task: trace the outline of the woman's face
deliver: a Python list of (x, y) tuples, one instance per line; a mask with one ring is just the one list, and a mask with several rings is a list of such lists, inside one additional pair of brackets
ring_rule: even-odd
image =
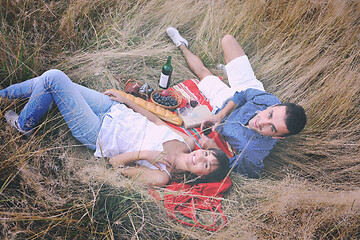
[(207, 175), (218, 168), (218, 161), (211, 150), (204, 150), (200, 149), (189, 153), (187, 160), (186, 158), (186, 164), (188, 168), (188, 171), (196, 175), (201, 176), (205, 176)]

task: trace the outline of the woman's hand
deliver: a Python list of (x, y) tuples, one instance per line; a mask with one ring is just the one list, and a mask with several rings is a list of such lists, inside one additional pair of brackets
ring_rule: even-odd
[(126, 103), (128, 99), (124, 96), (121, 95), (121, 94), (114, 90), (110, 89), (111, 90), (107, 90), (103, 93), (106, 95), (110, 96), (110, 99), (114, 101), (116, 101), (122, 103)]
[(213, 139), (206, 136), (207, 135), (201, 134), (200, 143), (203, 149), (218, 148), (219, 148)]
[(173, 164), (170, 160), (168, 156), (165, 152), (153, 151), (146, 151), (147, 156), (146, 159), (149, 162), (161, 170), (161, 168), (159, 164), (160, 163), (164, 164), (167, 167), (171, 169), (173, 168)]

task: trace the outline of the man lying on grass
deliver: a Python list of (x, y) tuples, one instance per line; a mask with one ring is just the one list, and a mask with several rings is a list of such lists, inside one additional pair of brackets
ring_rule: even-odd
[[(200, 91), (206, 96), (213, 108), (215, 114), (208, 119), (204, 121), (202, 125), (209, 122), (214, 124), (213, 128), (233, 147), (237, 154), (230, 161), (233, 170), (251, 178), (258, 178), (260, 171), (264, 168), (263, 159), (268, 155), (278, 139), (299, 133), (304, 127), (306, 123), (306, 115), (304, 109), (300, 106), (293, 103), (280, 104), (280, 100), (270, 93), (265, 92), (263, 85), (255, 76), (249, 61), (243, 50), (235, 38), (230, 35), (226, 35), (221, 42), (224, 58), (226, 64), (225, 69), (228, 77), (230, 88), (218, 77), (213, 75), (204, 65), (200, 58), (193, 54), (188, 48), (188, 41), (181, 36), (176, 28), (170, 27), (165, 31), (174, 43), (182, 52), (190, 68), (199, 79), (201, 81), (198, 85)], [(201, 138), (203, 148), (217, 148), (216, 143), (211, 139), (202, 134)]]
[(172, 129), (155, 115), (134, 103), (113, 90), (108, 90), (103, 94), (94, 90), (81, 86), (72, 82), (67, 75), (59, 70), (49, 70), (40, 76), (21, 83), (12, 85), (0, 91), (0, 98), (29, 98), (28, 102), (18, 116), (13, 110), (8, 110), (5, 114), (5, 118), (10, 125), (22, 133), (30, 136), (43, 117), (55, 102), (71, 131), (73, 136), (89, 148), (95, 150), (95, 157), (108, 157), (110, 163), (115, 167), (126, 165), (135, 165), (132, 167), (118, 169), (124, 176), (133, 177), (149, 186), (164, 186), (172, 180), (179, 181), (187, 180), (193, 183), (219, 181), (225, 177), (229, 170), (229, 160), (224, 152), (218, 149), (194, 150), (195, 146), (194, 140), (182, 133)]

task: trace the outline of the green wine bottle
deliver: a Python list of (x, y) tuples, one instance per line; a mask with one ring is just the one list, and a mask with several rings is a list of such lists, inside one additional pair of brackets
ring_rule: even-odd
[(168, 56), (167, 62), (166, 63), (162, 68), (161, 74), (159, 82), (159, 87), (165, 89), (167, 89), (169, 87), (172, 73), (173, 67), (172, 69), (171, 62), (171, 56)]

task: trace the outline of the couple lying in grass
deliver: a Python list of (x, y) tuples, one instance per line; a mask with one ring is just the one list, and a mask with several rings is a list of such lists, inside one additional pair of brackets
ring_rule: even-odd
[(230, 88), (203, 65), (202, 61), (187, 48), (188, 43), (175, 28), (169, 27), (166, 33), (183, 53), (190, 68), (200, 79), (199, 90), (206, 96), (216, 113), (203, 122), (213, 122), (212, 129), (218, 131), (239, 154), (229, 160), (224, 152), (218, 149), (215, 142), (204, 135), (200, 136), (203, 149), (194, 151), (195, 144), (192, 139), (170, 128), (159, 118), (113, 91), (109, 90), (103, 94), (73, 83), (64, 73), (58, 70), (51, 70), (38, 77), (8, 87), (0, 91), (0, 96), (4, 98), (29, 98), (29, 101), (19, 115), (10, 110), (5, 115), (7, 122), (21, 132), (30, 135), (53, 103), (56, 104), (74, 136), (86, 146), (95, 150), (95, 156), (109, 158), (109, 162), (115, 167), (137, 163), (138, 166), (120, 169), (121, 173), (130, 177), (135, 177), (149, 186), (165, 186), (170, 180), (191, 179), (195, 182), (219, 181), (227, 175), (230, 165), (233, 170), (246, 176), (256, 178), (263, 167), (263, 160), (274, 146), (277, 140), (300, 132), (306, 124), (306, 114), (301, 106), (291, 103), (281, 104), (275, 96), (264, 91), (262, 83), (256, 79), (248, 59), (238, 42), (228, 34), (221, 40)]

